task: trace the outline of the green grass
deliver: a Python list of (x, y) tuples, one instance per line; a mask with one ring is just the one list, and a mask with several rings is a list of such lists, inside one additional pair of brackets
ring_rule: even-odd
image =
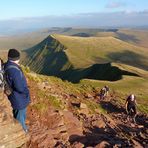
[[(38, 72), (44, 74), (51, 75), (55, 75), (66, 79), (70, 76), (73, 80), (78, 77), (82, 78), (86, 78), (88, 75), (93, 74), (97, 77), (100, 73), (103, 77), (107, 76), (110, 77), (112, 73), (120, 72), (123, 70), (132, 73), (136, 74), (140, 77), (131, 76), (123, 74), (120, 80), (113, 82), (108, 81), (88, 80), (83, 80), (77, 84), (73, 84), (66, 81), (63, 81), (54, 77), (45, 77), (45, 78), (49, 83), (57, 85), (61, 88), (65, 88), (62, 91), (76, 94), (88, 92), (94, 87), (99, 89), (105, 85), (109, 85), (113, 93), (114, 91), (118, 94), (120, 103), (124, 104), (126, 98), (129, 94), (134, 93), (137, 97), (137, 101), (140, 105), (139, 104), (139, 109), (143, 112), (148, 112), (144, 104), (147, 104), (148, 88), (148, 75), (147, 71), (148, 63), (148, 50), (145, 48), (139, 47), (120, 40), (113, 37), (91, 37), (87, 38), (66, 36), (60, 35), (52, 35), (47, 38), (39, 44), (27, 51), (29, 56), (27, 63), (31, 63), (31, 67)], [(111, 67), (107, 68), (105, 67), (98, 70), (91, 66), (96, 63), (101, 64), (107, 62), (111, 62)], [(35, 77), (30, 75), (31, 79), (38, 82), (43, 82), (44, 76), (39, 76)], [(68, 69), (70, 72), (64, 73), (60, 73)], [(115, 66), (121, 70), (115, 71), (114, 66)], [(91, 109), (95, 108), (94, 106), (90, 106)], [(55, 102), (55, 106), (58, 104), (58, 102)], [(95, 71), (99, 72), (94, 74)], [(107, 69), (104, 71), (102, 70)]]
[[(144, 113), (148, 113), (147, 105), (148, 101), (147, 97), (148, 95), (148, 91), (147, 93), (148, 87), (148, 79), (140, 77), (126, 76), (124, 76), (122, 80), (116, 82), (102, 81), (86, 79), (81, 80), (80, 83), (74, 84), (70, 82), (66, 81), (63, 81), (57, 77), (40, 75), (31, 73), (32, 72), (26, 73), (27, 76), (30, 81), (34, 81), (39, 84), (43, 83), (44, 82), (48, 82), (51, 87), (57, 91), (68, 94), (73, 94), (77, 96), (83, 96), (81, 95), (83, 94), (87, 94), (91, 93), (94, 89), (99, 91), (98, 92), (99, 94), (100, 89), (106, 85), (110, 86), (110, 94), (114, 94), (113, 95), (116, 100), (120, 105), (124, 105), (126, 99), (129, 94), (134, 93), (136, 96), (138, 104), (138, 109), (139, 111)], [(44, 91), (45, 90), (36, 90), (37, 92), (37, 98), (39, 98), (38, 102), (40, 103), (35, 104), (35, 106), (39, 111), (43, 112), (47, 111), (48, 107), (46, 106), (49, 104), (55, 108), (58, 109), (64, 109), (65, 107), (63, 103), (59, 98), (52, 96)], [(85, 103), (88, 107), (90, 109), (91, 113), (98, 112), (104, 114), (106, 114), (106, 110), (102, 108), (100, 104), (96, 103), (93, 101), (86, 99), (81, 99), (81, 97), (79, 98), (81, 102)]]
[[(109, 86), (111, 90), (110, 93), (113, 94), (115, 93), (116, 100), (120, 103), (118, 104), (124, 105), (125, 103), (125, 101), (128, 95), (134, 93), (136, 96), (138, 104), (138, 109), (139, 111), (144, 113), (148, 113), (147, 105), (146, 105), (148, 102), (147, 95), (148, 97), (148, 91), (147, 93), (148, 87), (148, 80), (143, 78), (133, 77), (127, 76), (123, 78), (124, 79), (117, 82), (112, 82), (104, 81), (92, 80), (84, 79), (86, 80), (81, 80), (81, 82), (77, 84), (73, 84), (69, 82), (65, 81), (62, 81), (61, 79), (54, 77), (50, 77), (38, 76), (42, 78), (37, 78), (41, 80), (37, 80), (37, 82), (41, 82), (46, 80), (51, 84), (56, 85), (60, 88), (62, 92), (64, 92), (68, 94), (73, 94), (78, 95), (83, 93), (84, 94), (92, 92), (93, 89), (95, 88), (99, 92), (102, 87), (106, 85), (108, 85)], [(60, 109), (64, 108), (64, 106), (61, 101), (57, 98), (49, 95), (45, 95), (45, 93), (43, 92), (39, 92), (39, 97), (42, 98), (46, 98), (52, 106), (53, 106), (58, 109)], [(86, 100), (88, 101), (83, 100), (82, 102), (87, 104), (87, 105), (93, 113), (97, 110), (101, 113), (105, 114), (106, 112), (100, 105), (95, 103), (95, 102), (90, 101)], [(36, 80), (36, 78), (30, 80)]]
[[(84, 68), (89, 66), (93, 64), (100, 63), (109, 62), (118, 62), (116, 61), (123, 63), (130, 63), (130, 64), (134, 61), (137, 65), (138, 66), (140, 62), (144, 64), (146, 63), (148, 66), (147, 56), (148, 52), (147, 49), (141, 47), (137, 47), (133, 45), (122, 41), (112, 37), (91, 37), (87, 38), (81, 37), (74, 37), (59, 35), (53, 35), (58, 41), (67, 47), (66, 51), (65, 51), (70, 61), (75, 68)], [(125, 56), (126, 53), (124, 52), (127, 52), (127, 55)], [(123, 59), (121, 58), (123, 55)], [(139, 59), (137, 58), (139, 55)], [(118, 54), (119, 52), (119, 56)]]
[(38, 104), (34, 104), (32, 107), (38, 111), (38, 112), (42, 114), (46, 112), (48, 108), (48, 105), (45, 103), (36, 103)]
[[(124, 70), (129, 75), (137, 74), (143, 77), (145, 72), (148, 66), (148, 62), (147, 58), (148, 52), (146, 48), (138, 47), (133, 45), (112, 37), (91, 37), (87, 38), (81, 37), (76, 37), (60, 35), (51, 35), (41, 42), (35, 46), (23, 52), (23, 58), (22, 62), (27, 66), (29, 66), (31, 70), (40, 74), (50, 75), (59, 77), (65, 80), (68, 80), (72, 82), (77, 82), (84, 78), (89, 78), (103, 80), (109, 80), (113, 81), (121, 79), (125, 74)], [(106, 65), (110, 63), (109, 62), (114, 64)], [(123, 70), (119, 69), (122, 68)], [(139, 69), (144, 69), (142, 70)]]
[[(62, 104), (62, 100), (61, 102), (60, 99), (54, 96), (52, 96), (48, 93), (44, 92), (44, 90), (39, 90), (37, 93), (37, 95), (40, 99), (41, 103), (42, 102), (46, 101), (44, 102), (47, 103), (48, 106), (48, 103), (56, 109), (61, 109), (65, 106)], [(44, 100), (45, 99), (47, 100)]]
[(47, 98), (51, 105), (56, 109), (64, 109), (64, 105), (63, 105), (62, 101), (57, 98), (53, 96), (48, 95), (48, 97)]
[(85, 104), (86, 102), (86, 104), (90, 110), (92, 114), (98, 112), (96, 113), (105, 114), (103, 115), (107, 114), (106, 110), (103, 108), (102, 108), (100, 104), (93, 101), (88, 100), (84, 100), (83, 100)]
[(147, 48), (148, 48), (148, 30), (143, 30), (129, 29), (121, 29), (123, 30), (119, 30), (119, 34), (120, 33), (122, 34), (117, 37), (120, 38), (120, 39), (136, 45), (141, 46)]
[(95, 35), (95, 36), (100, 37), (107, 37), (111, 36), (119, 39), (126, 42), (133, 44), (137, 46), (139, 46), (143, 47), (148, 48), (148, 31), (146, 30), (130, 29), (120, 29), (116, 32), (106, 32), (108, 31), (101, 32), (97, 32)]
[(141, 111), (145, 113), (148, 113), (147, 107), (146, 105), (148, 102), (148, 97), (147, 99), (148, 93), (148, 79), (141, 78), (139, 77), (125, 76), (123, 79), (117, 82), (100, 81), (96, 80), (82, 80), (80, 84), (91, 85), (91, 87), (97, 88), (99, 89), (106, 85), (108, 85), (110, 87), (111, 91), (110, 93), (114, 94), (115, 91), (116, 99), (117, 101), (123, 105), (125, 104), (125, 101), (128, 95), (131, 94), (135, 94), (137, 99), (138, 104), (139, 108), (138, 106), (139, 111)]

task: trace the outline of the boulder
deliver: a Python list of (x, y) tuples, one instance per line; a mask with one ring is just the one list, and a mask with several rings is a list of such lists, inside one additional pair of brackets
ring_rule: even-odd
[(84, 148), (84, 144), (80, 143), (81, 142), (76, 142), (71, 146), (74, 148)]
[(73, 101), (72, 100), (71, 105), (75, 107), (80, 108), (81, 103), (80, 102), (76, 102), (75, 100), (75, 102)]
[(105, 122), (101, 119), (96, 120), (94, 123), (93, 121), (93, 126), (100, 128), (105, 128), (106, 126)]
[(88, 108), (86, 104), (82, 103), (80, 105), (80, 109), (87, 109)]
[(106, 141), (102, 141), (102, 142), (95, 146), (95, 148), (105, 148), (111, 145)]
[(143, 148), (143, 146), (137, 141), (133, 139), (132, 138), (133, 146), (136, 148)]
[(82, 136), (83, 134), (82, 124), (71, 112), (67, 111), (63, 111), (63, 117), (65, 125), (67, 129), (67, 134), (68, 132), (69, 137), (71, 137), (71, 141), (75, 141), (76, 138)]
[(94, 98), (91, 94), (87, 94), (85, 97), (89, 99), (93, 99)]

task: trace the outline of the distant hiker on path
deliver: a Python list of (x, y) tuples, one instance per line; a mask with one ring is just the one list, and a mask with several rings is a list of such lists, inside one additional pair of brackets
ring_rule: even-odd
[(29, 131), (28, 130), (25, 122), (26, 120), (26, 109), (30, 101), (30, 95), (26, 80), (26, 79), (19, 65), (20, 55), (19, 51), (18, 51), (15, 49), (10, 49), (8, 53), (8, 60), (5, 64), (4, 67), (5, 74), (6, 76), (6, 80), (10, 86), (12, 90), (12, 92), (11, 94), (7, 96), (10, 102), (13, 109), (13, 117), (20, 122), (25, 132)]
[(106, 91), (105, 87), (103, 87), (100, 91), (100, 100), (104, 100)]
[(136, 107), (137, 104), (135, 95), (134, 94), (130, 94), (132, 95), (129, 95), (126, 101), (125, 108), (126, 106), (126, 111), (128, 115), (128, 119), (129, 117), (130, 115), (132, 117), (134, 122), (135, 122), (135, 118), (137, 114)]
[(106, 90), (106, 94), (105, 92), (106, 95), (104, 96), (108, 96), (109, 92), (109, 87), (107, 85), (104, 87)]

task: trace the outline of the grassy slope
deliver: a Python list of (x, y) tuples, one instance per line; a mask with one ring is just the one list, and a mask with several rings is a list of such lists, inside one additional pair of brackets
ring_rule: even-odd
[(98, 87), (101, 88), (106, 85), (108, 85), (111, 89), (112, 93), (115, 92), (116, 92), (116, 100), (122, 104), (126, 103), (125, 102), (125, 100), (129, 94), (134, 94), (136, 95), (139, 109), (141, 111), (148, 113), (147, 102), (148, 104), (148, 97), (147, 99), (148, 93), (148, 79), (136, 77), (128, 76), (124, 76), (122, 80), (116, 81), (117, 82), (101, 81), (95, 80), (85, 79), (81, 81), (81, 84), (90, 85), (96, 88)]
[[(80, 83), (91, 85), (95, 87), (102, 87), (107, 84), (111, 87), (112, 90), (114, 90), (119, 93), (122, 99), (127, 97), (130, 93), (135, 93), (138, 99), (140, 110), (146, 112), (148, 111), (146, 108), (145, 103), (147, 104), (148, 88), (148, 72), (136, 67), (139, 67), (139, 61), (145, 65), (145, 69), (148, 65), (147, 56), (147, 49), (138, 47), (132, 45), (113, 38), (112, 37), (104, 38), (95, 38), (93, 37), (89, 38), (71, 37), (65, 36), (55, 35), (55, 39), (56, 38), (68, 48), (66, 52), (71, 62), (74, 65), (78, 68), (85, 66), (87, 66), (96, 62), (92, 57), (97, 56), (100, 60), (97, 62), (104, 62), (104, 60), (110, 61), (111, 60), (107, 55), (111, 52), (117, 52), (121, 53), (125, 51), (123, 50), (128, 50), (132, 53), (134, 53), (132, 57), (130, 58), (127, 57), (131, 55), (124, 55), (120, 54), (120, 59), (118, 59), (122, 64), (120, 63), (114, 63), (111, 65), (116, 66), (121, 68), (119, 69), (125, 70), (136, 73), (141, 76), (143, 78), (130, 76), (125, 76), (120, 80), (116, 82), (101, 81), (91, 80), (84, 80)], [(136, 55), (137, 55), (141, 56), (141, 59), (137, 59)], [(142, 58), (143, 57), (145, 57), (145, 60)], [(115, 62), (117, 61), (112, 60)], [(128, 65), (129, 62), (130, 65)], [(135, 53), (135, 58), (134, 56)], [(123, 62), (122, 60), (123, 57)], [(129, 66), (132, 65), (134, 66)]]
[[(130, 29), (126, 30), (122, 30), (119, 32), (125, 34), (125, 41), (127, 41), (131, 43), (133, 43), (139, 46), (142, 46), (148, 48), (148, 31), (146, 30), (131, 30), (133, 29), (129, 30)], [(127, 38), (126, 40), (126, 36), (129, 36), (128, 40)], [(122, 35), (121, 38), (122, 40)], [(131, 36), (131, 40), (130, 38)]]
[[(148, 113), (147, 105), (148, 101), (147, 97), (148, 95), (147, 88), (148, 90), (148, 80), (138, 77), (126, 76), (125, 75), (123, 79), (115, 82), (103, 81), (94, 80), (84, 79), (80, 81), (82, 82), (75, 84), (71, 83), (67, 81), (63, 81), (60, 79), (55, 77), (47, 76), (40, 75), (31, 73), (30, 70), (26, 69), (25, 72), (29, 80), (33, 81), (37, 84), (45, 82), (48, 82), (53, 90), (54, 88), (55, 90), (55, 92), (60, 93), (59, 90), (64, 94), (64, 93), (69, 94), (73, 94), (80, 97), (81, 99), (83, 93), (84, 94), (91, 94), (94, 90), (94, 89), (98, 91), (99, 92), (101, 88), (105, 85), (108, 85), (110, 88), (110, 94), (112, 94), (116, 101), (120, 103), (122, 105), (124, 105), (125, 101), (125, 100), (129, 94), (133, 93), (136, 95), (138, 104), (138, 110), (144, 112), (144, 113)], [(86, 103), (94, 110), (95, 108), (100, 110), (101, 112), (103, 111), (104, 112), (103, 108), (100, 106), (97, 107), (97, 104), (89, 99), (84, 100), (82, 99), (81, 101)], [(58, 99), (59, 98), (54, 98), (50, 99), (50, 104), (54, 104), (55, 107), (58, 107), (63, 104), (59, 104)], [(41, 95), (45, 95), (47, 94), (43, 93), (41, 89), (34, 93)], [(47, 97), (50, 98), (50, 96)]]
[(138, 46), (142, 46), (143, 47), (148, 48), (148, 32), (147, 30), (143, 30), (127, 29), (120, 29), (116, 32), (96, 32), (98, 33), (94, 36), (103, 37), (107, 37), (111, 36), (117, 38), (126, 42), (134, 44)]
[[(142, 76), (147, 77), (147, 72), (143, 71), (148, 69), (148, 64), (147, 57), (148, 53), (147, 49), (139, 47), (133, 45), (112, 37), (91, 37), (87, 38), (81, 37), (76, 37), (60, 35), (51, 35), (41, 42), (35, 46), (30, 49), (26, 50), (27, 56), (24, 57), (24, 64), (30, 67), (36, 72), (43, 74), (51, 75), (55, 75), (60, 77), (71, 81), (76, 82), (83, 78), (87, 78), (105, 80), (118, 80), (122, 78), (122, 75), (136, 75), (135, 74)], [(109, 62), (113, 63), (115, 64), (105, 64)], [(144, 70), (139, 70), (139, 68), (142, 69)]]
[(77, 37), (72, 37), (60, 35), (54, 35), (54, 37), (58, 40), (67, 48), (66, 53), (68, 56), (72, 64), (77, 68), (87, 67), (91, 65), (96, 63), (109, 62), (119, 62), (141, 68), (147, 69), (148, 64), (147, 57), (148, 53), (147, 49), (139, 47), (133, 45), (114, 38), (112, 37), (91, 37), (87, 38)]
[(59, 73), (71, 67), (71, 64), (68, 59), (65, 53), (64, 54), (65, 47), (56, 40), (50, 36), (49, 36), (41, 42), (35, 46), (29, 49), (22, 52), (22, 63), (27, 66), (28, 66), (34, 71), (38, 73), (49, 75), (55, 75), (59, 76)]

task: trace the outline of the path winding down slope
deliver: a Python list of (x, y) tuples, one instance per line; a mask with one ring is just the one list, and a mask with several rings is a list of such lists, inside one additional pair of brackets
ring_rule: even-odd
[[(66, 87), (61, 87), (60, 82), (57, 78), (46, 77), (44, 76), (40, 78), (35, 74), (28, 74), (28, 78), (31, 95), (32, 100), (28, 110), (27, 124), (29, 128), (29, 136), (25, 135), (21, 127), (12, 117), (10, 105), (6, 97), (1, 96), (0, 101), (0, 147), (3, 148), (27, 147), (32, 148), (51, 148), (55, 147), (60, 148), (74, 148), (93, 147), (97, 148), (108, 147), (148, 147), (148, 118), (146, 115), (139, 113), (137, 119), (137, 125), (126, 121), (126, 115), (124, 109), (121, 105), (117, 104), (116, 99), (119, 97), (115, 94), (112, 94), (103, 101), (99, 101), (96, 95), (95, 90), (89, 93), (80, 92), (78, 93), (74, 93), (74, 90), (67, 91), (71, 86), (67, 83), (61, 81), (63, 86), (64, 83)], [(104, 112), (96, 108), (92, 108), (96, 104), (106, 111)]]
[[(45, 147), (72, 148), (95, 147), (95, 148), (110, 147), (148, 147), (148, 119), (146, 115), (140, 113), (137, 117), (137, 125), (127, 121), (126, 115), (123, 106), (117, 104), (116, 100), (119, 97), (115, 94), (110, 94), (110, 96), (103, 101), (98, 101), (95, 90), (94, 92), (88, 94), (86, 93), (72, 93), (73, 91), (71, 89), (71, 93), (66, 92), (67, 87), (61, 87), (59, 83), (54, 82), (54, 83), (46, 78), (38, 79), (36, 74), (32, 74), (29, 80), (31, 80), (29, 84), (31, 92), (32, 102), (30, 105), (28, 112), (28, 118), (27, 123), (29, 127), (31, 139), (28, 143), (28, 147), (35, 148), (35, 147), (40, 148)], [(94, 113), (89, 107), (89, 102), (95, 102), (104, 109), (106, 113), (104, 113), (96, 109)], [(58, 97), (58, 100), (54, 99)]]

